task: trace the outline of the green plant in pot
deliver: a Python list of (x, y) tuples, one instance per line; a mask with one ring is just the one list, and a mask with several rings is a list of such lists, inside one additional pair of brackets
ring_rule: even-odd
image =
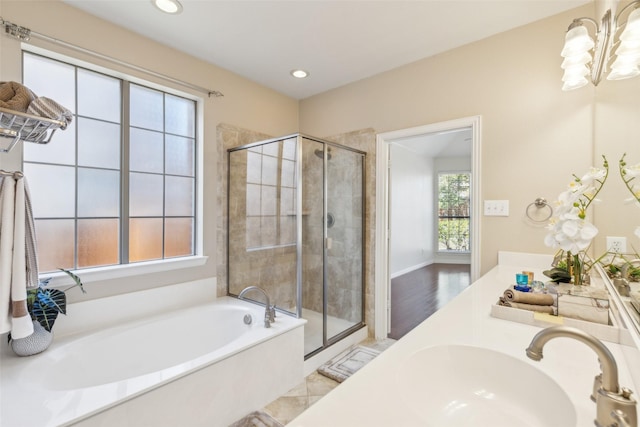
[(52, 330), (59, 313), (66, 314), (66, 292), (72, 288), (79, 287), (83, 293), (86, 293), (81, 280), (77, 275), (67, 270), (61, 268), (60, 270), (64, 272), (72, 278), (75, 284), (63, 290), (47, 287), (51, 278), (40, 280), (38, 288), (32, 288), (27, 290), (27, 307), (34, 324), (34, 333), (27, 337), (19, 339), (12, 339), (9, 333), (8, 340), (11, 345), (14, 352), (20, 356), (26, 356), (36, 354), (46, 350), (53, 339)]

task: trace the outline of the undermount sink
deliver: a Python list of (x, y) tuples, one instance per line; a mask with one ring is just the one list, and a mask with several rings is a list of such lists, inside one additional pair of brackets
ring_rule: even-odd
[(403, 394), (401, 399), (425, 426), (503, 426), (507, 427), (520, 426), (575, 426), (577, 422), (575, 409), (569, 398), (556, 382), (544, 373), (526, 362), (496, 351), (477, 347), (458, 345), (445, 345), (425, 348), (414, 353), (398, 368), (399, 393)]

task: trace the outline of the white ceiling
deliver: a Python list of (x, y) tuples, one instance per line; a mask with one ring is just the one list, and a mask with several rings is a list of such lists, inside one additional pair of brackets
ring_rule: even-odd
[[(561, 12), (594, 1), (588, 0), (360, 0), (181, 0), (184, 9), (180, 15), (167, 15), (156, 9), (149, 0), (62, 0), (70, 5), (238, 74), (296, 99), (302, 99), (487, 37)], [(288, 72), (297, 68), (306, 69), (311, 75), (303, 80), (294, 79)], [(216, 90), (214, 81), (206, 84)]]
[(454, 157), (471, 157), (472, 153), (472, 128), (461, 128), (453, 130), (429, 134), (420, 135), (394, 140), (392, 144), (400, 146), (423, 157), (433, 158)]

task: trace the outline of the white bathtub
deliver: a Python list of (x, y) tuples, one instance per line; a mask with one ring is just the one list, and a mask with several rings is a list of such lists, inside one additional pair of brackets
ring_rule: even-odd
[[(280, 314), (271, 328), (265, 328), (263, 321), (264, 307), (226, 297), (208, 304), (172, 311), (162, 315), (91, 332), (55, 338), (51, 347), (39, 355), (21, 358), (2, 352), (0, 398), (1, 402), (0, 423), (3, 427), (94, 426), (144, 427), (149, 426), (227, 426), (249, 412), (260, 408), (297, 385), (303, 378), (303, 321)], [(242, 319), (248, 313), (254, 322), (247, 326)]]

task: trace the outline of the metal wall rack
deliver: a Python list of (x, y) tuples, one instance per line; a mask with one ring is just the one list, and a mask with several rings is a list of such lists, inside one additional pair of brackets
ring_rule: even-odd
[(11, 140), (5, 145), (0, 146), (0, 153), (8, 153), (19, 141), (23, 141), (41, 144), (46, 144), (50, 142), (53, 135), (57, 129), (66, 128), (66, 123), (61, 121), (46, 118), (0, 107), (0, 138)]

